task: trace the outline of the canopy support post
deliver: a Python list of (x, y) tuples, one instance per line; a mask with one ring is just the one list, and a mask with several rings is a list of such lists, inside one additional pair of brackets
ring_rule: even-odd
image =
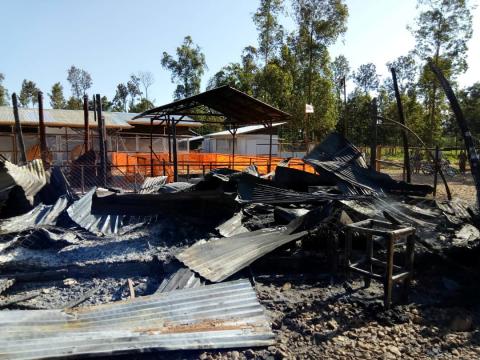
[(268, 123), (267, 121), (267, 127), (269, 130), (269, 157), (267, 169), (267, 173), (269, 173), (271, 172), (272, 162), (272, 147), (273, 129), (273, 124), (271, 119)]
[(235, 124), (232, 128), (228, 130), (232, 136), (232, 170), (234, 170), (235, 164), (235, 144), (236, 134), (238, 129)]
[[(83, 109), (84, 113), (84, 153), (87, 153), (89, 149), (89, 117), (88, 100), (88, 96), (84, 95)], [(94, 110), (95, 108), (95, 101), (94, 103)]]
[(174, 173), (174, 182), (177, 182), (178, 180), (178, 167), (177, 148), (176, 128), (176, 126), (177, 122), (174, 120), (172, 121), (173, 127), (172, 125), (173, 145), (173, 153)]
[(40, 153), (44, 168), (48, 168), (47, 148), (46, 139), (46, 131), (44, 119), (43, 102), (43, 94), (40, 90), (37, 95), (38, 97), (39, 122)]
[(151, 118), (150, 121), (150, 173), (152, 177), (154, 176), (154, 172), (153, 155), (153, 118)]

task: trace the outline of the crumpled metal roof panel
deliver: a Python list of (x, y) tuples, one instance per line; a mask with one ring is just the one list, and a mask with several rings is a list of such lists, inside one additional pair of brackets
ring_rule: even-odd
[(69, 201), (64, 195), (58, 199), (56, 203), (52, 205), (47, 205), (41, 204), (25, 214), (3, 220), (0, 223), (0, 234), (4, 234), (14, 232), (19, 232), (27, 229), (33, 227), (45, 225), (54, 225), (56, 222), (59, 215), (67, 208)]
[(113, 235), (122, 233), (125, 227), (130, 225), (132, 226), (144, 223), (150, 220), (153, 217), (143, 217), (119, 215), (96, 215), (91, 213), (93, 195), (95, 194), (96, 188), (94, 187), (81, 198), (73, 203), (67, 210), (67, 212), (72, 221), (73, 221), (81, 227), (97, 235)]
[(33, 202), (33, 196), (39, 192), (47, 182), (47, 174), (45, 170), (41, 159), (35, 159), (22, 166), (18, 166), (6, 160), (0, 160), (0, 192), (10, 189), (16, 185), (20, 186), (24, 190), (26, 198)]
[(251, 232), (239, 234), (231, 237), (198, 242), (175, 256), (193, 271), (198, 273), (203, 277), (213, 282), (219, 282), (224, 280), (252, 263), (259, 258), (287, 243), (302, 238), (307, 232), (303, 231), (292, 235), (287, 227), (278, 229), (263, 229)]
[(35, 359), (87, 355), (104, 355), (116, 352), (141, 352), (147, 349), (174, 350), (225, 348), (265, 346), (273, 344), (274, 338), (270, 325), (252, 287), (248, 281), (244, 280), (211, 285), (197, 288), (179, 290), (113, 303), (70, 310), (24, 310), (0, 311), (0, 358), (17, 359)]

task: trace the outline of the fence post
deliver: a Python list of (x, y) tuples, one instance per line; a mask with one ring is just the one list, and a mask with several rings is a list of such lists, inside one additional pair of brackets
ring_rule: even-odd
[(202, 164), (202, 173), (204, 177), (205, 175), (205, 164)]
[(439, 168), (439, 149), (438, 144), (435, 148), (435, 152), (434, 167), (434, 185), (433, 196), (436, 197), (437, 179), (437, 175)]
[(81, 165), (81, 184), (82, 194), (85, 194), (84, 177), (84, 165)]
[(134, 168), (134, 193), (137, 193), (137, 177), (136, 179), (137, 171), (137, 166), (135, 163)]
[(210, 162), (210, 172), (212, 169), (212, 162)]
[(187, 182), (190, 178), (190, 166), (191, 165), (187, 164)]
[(165, 159), (162, 159), (163, 177), (164, 176), (166, 176), (166, 166)]

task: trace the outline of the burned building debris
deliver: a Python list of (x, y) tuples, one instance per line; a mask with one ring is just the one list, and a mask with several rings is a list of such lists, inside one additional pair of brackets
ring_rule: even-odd
[[(445, 200), (430, 199), (431, 186), (405, 183), (368, 168), (360, 151), (339, 134), (331, 134), (303, 159), (317, 171), (311, 173), (281, 164), (265, 175), (253, 163), (244, 170), (213, 169), (194, 181), (168, 182), (168, 176), (147, 177), (131, 191), (98, 187), (92, 182), (82, 195), (58, 167), (44, 170), (40, 160), (19, 167), (3, 160), (0, 172), (1, 191), (4, 201), (0, 215), (0, 357), (11, 359), (98, 356), (139, 353), (147, 351), (198, 351), (181, 353), (182, 358), (196, 358), (207, 349), (239, 349), (241, 358), (254, 358), (272, 355), (285, 358), (284, 335), (295, 333), (315, 346), (343, 335), (342, 318), (335, 304), (342, 304), (363, 321), (403, 323), (404, 308), (393, 289), (406, 281), (414, 302), (423, 294), (415, 272), (417, 268), (432, 282), (432, 268), (443, 266), (454, 269), (454, 274), (442, 272), (439, 281), (457, 294), (472, 285), (464, 274), (473, 272), (467, 260), (479, 255), (480, 235), (477, 210), (459, 199)], [(345, 278), (347, 270), (359, 270), (369, 288), (360, 289), (360, 277)], [(409, 237), (404, 242), (398, 234), (408, 232)], [(292, 295), (292, 286), (297, 287), (301, 296)], [(367, 255), (357, 261), (353, 255)], [(452, 296), (443, 290), (441, 297)], [(381, 293), (386, 284), (388, 295)], [(333, 317), (323, 323), (326, 315)], [(16, 202), (19, 196), (26, 200)]]

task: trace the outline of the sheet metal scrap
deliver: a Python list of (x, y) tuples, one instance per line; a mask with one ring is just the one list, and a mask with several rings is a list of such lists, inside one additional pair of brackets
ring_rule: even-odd
[(97, 188), (93, 188), (81, 198), (73, 203), (67, 210), (67, 212), (72, 221), (73, 221), (81, 227), (95, 234), (112, 235), (121, 233), (128, 229), (127, 226), (132, 225), (137, 225), (142, 224), (152, 218), (148, 217), (134, 217), (122, 215), (96, 215), (91, 213), (92, 204), (92, 200)]
[(276, 204), (282, 204), (305, 203), (329, 200), (340, 200), (350, 198), (358, 198), (357, 194), (349, 195), (330, 193), (324, 191), (320, 191), (313, 193), (299, 192), (282, 188), (276, 187), (273, 182), (244, 176), (237, 179), (238, 183), (238, 199), (240, 203), (253, 203)]
[(44, 186), (47, 182), (47, 176), (41, 160), (37, 159), (27, 163), (26, 165), (18, 166), (4, 159), (0, 158), (0, 192), (6, 191), (17, 185), (21, 187), (23, 190), (27, 199), (33, 206), (33, 198)]
[(196, 288), (204, 285), (201, 279), (193, 272), (187, 268), (182, 267), (175, 272), (165, 277), (159, 286), (155, 293), (162, 293), (171, 291), (176, 290), (190, 288)]
[(0, 223), (0, 234), (4, 234), (22, 231), (31, 228), (47, 225), (52, 225), (56, 224), (58, 217), (67, 207), (69, 202), (66, 197), (60, 197), (54, 205), (45, 205), (41, 204), (25, 214), (3, 220)]
[(249, 230), (243, 226), (242, 223), (242, 212), (238, 212), (238, 213), (217, 227), (216, 228), (216, 229), (222, 236), (227, 237), (247, 232)]
[(120, 351), (128, 353), (142, 352), (147, 349), (168, 350), (206, 349), (266, 346), (274, 343), (274, 337), (268, 321), (252, 287), (246, 279), (232, 282), (222, 283), (198, 288), (178, 290), (115, 303), (68, 310), (13, 310), (0, 312), (0, 358), (17, 359), (37, 359), (86, 355), (105, 355)]
[(129, 193), (119, 194), (108, 192), (102, 192), (98, 191), (92, 198), (92, 203), (91, 212), (98, 215), (111, 214), (135, 216), (153, 216), (160, 215), (166, 218), (172, 218), (176, 217), (195, 224), (202, 225), (208, 223), (215, 224), (229, 216), (233, 215), (238, 205), (233, 196), (222, 191), (212, 190), (214, 191), (184, 191), (172, 193), (146, 194), (135, 194)]
[(281, 246), (290, 242), (301, 238), (307, 234), (306, 230), (295, 234), (290, 234), (290, 229), (286, 228), (281, 228), (277, 229), (264, 229), (237, 235), (228, 238), (214, 239), (206, 242), (202, 241), (198, 242), (175, 256), (193, 271), (198, 273), (203, 277), (213, 282), (219, 282), (224, 280), (252, 263), (256, 260)]
[(140, 194), (155, 193), (159, 191), (159, 189), (165, 185), (167, 181), (168, 177), (166, 176), (160, 176), (156, 177), (147, 177), (142, 184), (139, 191)]

